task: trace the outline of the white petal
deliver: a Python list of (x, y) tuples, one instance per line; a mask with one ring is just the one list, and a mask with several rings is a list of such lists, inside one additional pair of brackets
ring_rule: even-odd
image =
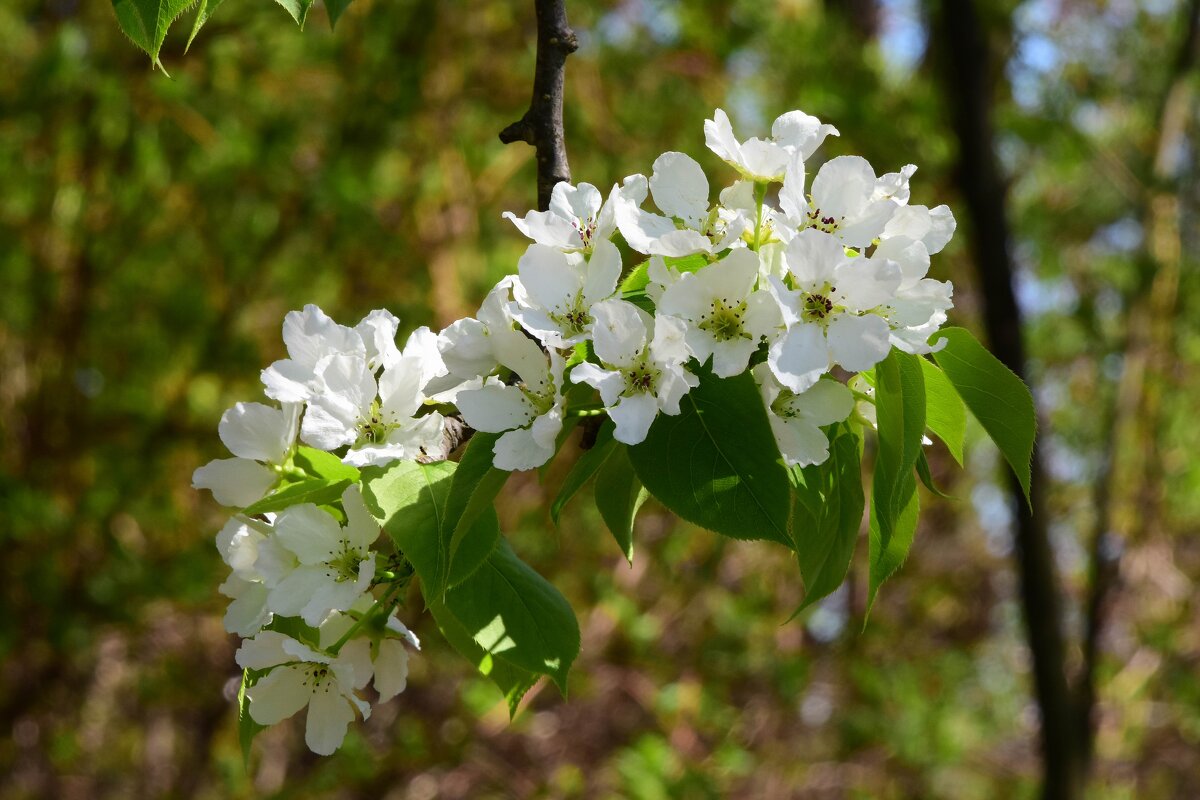
[(328, 678), (312, 693), (306, 721), (305, 741), (310, 750), (319, 755), (331, 755), (342, 745), (349, 723), (354, 720), (354, 708), (349, 701), (341, 692), (335, 682)]
[(822, 463), (827, 459), (829, 442), (825, 434), (816, 426), (803, 420), (781, 418), (771, 413), (770, 418), (772, 431), (787, 466), (805, 466)]
[[(414, 360), (419, 365), (420, 381), (422, 388), (433, 379), (447, 375), (448, 369), (441, 355), (438, 345), (438, 336), (431, 331), (427, 326), (421, 326), (412, 332), (406, 342), (403, 351), (397, 355)], [(383, 364), (386, 367), (394, 363), (396, 358)]]
[(309, 688), (305, 685), (306, 671), (296, 667), (280, 667), (273, 670), (246, 691), (250, 702), (249, 709), (250, 716), (261, 725), (273, 725), (293, 715), (308, 704), (312, 694)]
[(901, 268), (894, 262), (880, 259), (859, 257), (845, 261), (835, 269), (834, 280), (836, 284), (837, 294), (843, 304), (854, 311), (866, 311), (889, 302), (894, 296), (902, 280)]
[(621, 258), (618, 248), (608, 240), (602, 240), (596, 243), (585, 269), (585, 281), (582, 289), (584, 304), (588, 306), (611, 297), (615, 293), (622, 269)]
[(623, 390), (625, 382), (622, 373), (618, 371), (606, 370), (592, 363), (586, 362), (574, 367), (570, 376), (573, 383), (584, 383), (592, 386), (600, 392), (602, 400), (607, 407), (613, 405)]
[(399, 639), (385, 638), (378, 643), (378, 653), (374, 662), (374, 686), (381, 702), (389, 700), (405, 690), (407, 682), (409, 654), (403, 643)]
[(855, 217), (848, 218), (837, 231), (837, 235), (848, 245), (852, 247), (864, 248), (881, 235), (887, 223), (899, 207), (891, 200), (871, 201), (861, 209)]
[(569, 220), (552, 212), (530, 211), (522, 220), (510, 212), (504, 212), (503, 217), (509, 219), (523, 234), (537, 243), (555, 248), (574, 249), (582, 247), (582, 241), (577, 231)]
[(655, 204), (668, 215), (682, 220), (691, 227), (698, 228), (707, 216), (709, 204), (709, 183), (701, 167), (692, 157), (674, 151), (664, 153), (655, 160), (649, 184)]
[(843, 243), (833, 236), (815, 229), (809, 228), (798, 233), (787, 246), (784, 257), (788, 268), (802, 288), (819, 290), (825, 284), (833, 281), (835, 268), (847, 260)]
[(308, 445), (321, 450), (332, 451), (344, 445), (354, 442), (358, 435), (356, 426), (359, 419), (359, 410), (338, 404), (329, 398), (320, 398), (308, 406), (301, 428), (301, 439)]
[(750, 357), (758, 347), (758, 341), (739, 338), (722, 341), (715, 341), (712, 346), (713, 360), (712, 368), (715, 375), (722, 378), (735, 376), (745, 371)]
[(335, 354), (354, 354), (365, 355), (365, 347), (359, 334), (351, 328), (337, 324), (317, 306), (309, 304), (301, 311), (291, 311), (285, 317), (283, 325), (283, 338), (291, 359), (307, 367), (315, 367), (323, 357)]
[(287, 548), (294, 553), (302, 564), (322, 564), (326, 562), (331, 552), (341, 545), (342, 532), (337, 520), (311, 502), (288, 507), (279, 513), (275, 522), (275, 537)]
[(782, 115), (775, 120), (772, 126), (772, 136), (777, 143), (794, 149), (804, 159), (808, 159), (829, 135), (839, 135), (838, 130), (832, 125), (822, 124), (818, 118), (797, 110)]
[(226, 631), (245, 637), (253, 636), (261, 630), (262, 626), (268, 623), (272, 616), (266, 607), (268, 588), (262, 583), (246, 581), (232, 574), (218, 589), (223, 595), (233, 598), (222, 620)]
[(626, 301), (613, 299), (592, 306), (591, 312), (594, 319), (593, 334), (595, 352), (604, 363), (620, 366), (628, 366), (641, 352), (647, 343), (649, 324), (649, 317), (638, 307)]
[(829, 350), (834, 360), (849, 372), (861, 372), (871, 368), (886, 356), (890, 348), (888, 325), (882, 318), (870, 314), (860, 317), (844, 314), (830, 321), (828, 328)]
[(539, 467), (546, 463), (554, 453), (553, 447), (546, 447), (537, 440), (530, 429), (509, 430), (497, 440), (494, 449), (494, 466), (503, 470), (527, 470)]
[(726, 113), (719, 108), (715, 110), (713, 120), (705, 120), (704, 127), (706, 146), (726, 162), (735, 165), (740, 164), (740, 145), (733, 132), (731, 123)]
[(857, 156), (838, 156), (823, 164), (811, 186), (812, 203), (819, 208), (822, 217), (831, 216), (837, 220), (855, 218), (868, 203), (873, 195), (876, 182), (875, 172), (866, 160)]
[(923, 242), (930, 254), (935, 254), (941, 251), (951, 239), (956, 229), (956, 222), (952, 212), (946, 205), (940, 205), (930, 210), (930, 229), (928, 234), (924, 237)]
[(302, 402), (308, 400), (313, 394), (315, 376), (313, 367), (304, 365), (290, 359), (276, 361), (260, 373), (267, 397), (284, 402)]
[(661, 240), (678, 232), (675, 223), (669, 218), (643, 210), (628, 200), (620, 200), (616, 206), (615, 217), (618, 227), (629, 246), (641, 253), (669, 255), (666, 253), (659, 253)]
[(910, 287), (925, 277), (930, 265), (930, 257), (925, 245), (920, 241), (915, 241), (902, 236), (881, 240), (870, 260), (893, 261), (899, 266), (902, 274), (901, 287)]
[(659, 410), (658, 404), (653, 395), (642, 393), (631, 396), (622, 397), (615, 406), (609, 409), (609, 414), (615, 425), (614, 438), (618, 441), (628, 445), (634, 445), (643, 442)]
[(239, 458), (214, 460), (194, 471), (191, 485), (196, 489), (209, 489), (218, 503), (228, 507), (245, 508), (261, 498), (277, 483), (278, 477), (273, 471), (255, 461)]
[(457, 397), (458, 407), (468, 425), (477, 430), (490, 433), (497, 433), (528, 425), (535, 415), (536, 410), (530, 401), (518, 387), (505, 385), (497, 381), (476, 390), (468, 390), (460, 392)]
[(243, 458), (278, 464), (284, 460), (293, 442), (288, 437), (291, 432), (291, 414), (280, 409), (257, 403), (238, 403), (223, 414), (219, 426), (219, 434), (222, 441), (234, 455)]
[(293, 660), (291, 655), (284, 648), (284, 643), (291, 640), (286, 635), (272, 631), (263, 631), (253, 638), (243, 642), (235, 654), (235, 663), (244, 669), (259, 670), (264, 669)]
[(649, 357), (657, 366), (676, 365), (681, 364), (689, 359), (692, 354), (686, 343), (686, 322), (671, 316), (660, 315), (653, 320), (653, 337), (649, 346)]
[(752, 336), (756, 346), (760, 337), (773, 337), (783, 323), (779, 307), (769, 292), (760, 290), (750, 294), (747, 298), (747, 306), (743, 321), (743, 329)]
[(768, 354), (768, 362), (772, 371), (781, 384), (797, 393), (802, 392), (814, 384), (829, 368), (829, 352), (821, 328), (814, 324), (800, 323), (790, 328), (785, 335), (772, 345)]
[(265, 538), (264, 534), (253, 528), (248, 524), (245, 517), (235, 516), (226, 523), (216, 537), (216, 544), (224, 562), (235, 572), (244, 576), (252, 571), (258, 556), (259, 544)]
[(452, 374), (467, 378), (471, 378), (489, 373), (496, 368), (496, 359), (492, 351), (492, 342), (488, 335), (488, 328), (477, 319), (467, 318), (456, 321), (441, 332), (438, 338), (438, 348), (445, 364)]
[(806, 173), (804, 160), (796, 154), (790, 161), (785, 171), (782, 185), (779, 191), (779, 197), (780, 207), (789, 218), (796, 222), (803, 220), (808, 211), (809, 206), (805, 190)]
[(753, 138), (741, 143), (742, 173), (759, 181), (777, 181), (782, 179), (792, 156), (787, 149), (773, 142)]
[(361, 490), (357, 484), (352, 484), (344, 490), (342, 497), (342, 505), (347, 518), (347, 523), (343, 529), (343, 534), (350, 544), (363, 552), (378, 539), (380, 532), (380, 525), (370, 513), (364, 501)]
[(910, 164), (903, 167), (900, 172), (881, 175), (877, 181), (873, 199), (890, 199), (902, 205), (907, 204), (911, 195), (909, 183), (912, 175), (917, 171), (916, 165)]
[(597, 215), (602, 205), (602, 196), (595, 186), (585, 182), (573, 187), (568, 182), (560, 182), (552, 188), (552, 196), (549, 208), (551, 212), (567, 220), (587, 222)]
[(379, 380), (379, 397), (381, 401), (381, 410), (385, 416), (392, 415), (398, 422), (412, 417), (420, 407), (422, 402), (421, 388), (424, 376), (420, 360), (412, 356), (400, 357), (391, 367), (384, 370)]
[(371, 312), (354, 328), (364, 342), (366, 360), (372, 368), (387, 366), (394, 362), (400, 354), (395, 342), (400, 320), (386, 309), (378, 309)]
[(660, 409), (667, 415), (677, 415), (680, 411), (680, 402), (690, 389), (695, 388), (700, 380), (681, 365), (668, 365), (662, 367), (662, 371), (659, 377), (657, 389), (657, 401)]
[(788, 403), (790, 407), (811, 424), (819, 427), (829, 425), (846, 419), (851, 413), (854, 403), (853, 393), (843, 384), (834, 380), (825, 379), (819, 381), (807, 391), (792, 398)]
[(267, 601), (268, 607), (273, 613), (283, 616), (299, 616), (301, 612), (314, 596), (328, 583), (333, 581), (332, 570), (322, 564), (313, 566), (300, 566), (284, 577), (270, 590)]
[(564, 253), (556, 249), (538, 244), (530, 245), (518, 262), (518, 272), (520, 279), (520, 286), (528, 295), (534, 306), (559, 314), (567, 312), (582, 289), (582, 276), (580, 268), (581, 256)]

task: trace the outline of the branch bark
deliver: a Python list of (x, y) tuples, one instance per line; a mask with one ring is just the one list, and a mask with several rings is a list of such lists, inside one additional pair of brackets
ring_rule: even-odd
[(577, 39), (567, 20), (564, 0), (535, 0), (537, 24), (537, 47), (535, 72), (531, 101), (528, 109), (523, 116), (500, 132), (499, 137), (505, 145), (522, 140), (536, 148), (538, 209), (548, 210), (553, 188), (558, 182), (572, 180), (566, 150), (562, 114), (566, 57), (578, 48)]
[[(985, 330), (994, 354), (1020, 377), (1026, 378), (1026, 356), (1022, 336), (1022, 321), (1013, 286), (1014, 275), (1006, 201), (1007, 188), (996, 157), (991, 105), (993, 95), (991, 56), (987, 34), (974, 0), (941, 0), (936, 21), (942, 30), (935, 40), (945, 43), (942, 61), (945, 93), (959, 147), (958, 180), (970, 223), (971, 245), (980, 284)], [(1074, 749), (1072, 704), (1066, 676), (1060, 590), (1048, 534), (1044, 506), (1044, 474), (1039, 453), (1034, 451), (1032, 467), (1032, 510), (1027, 506), (1014, 479), (1011, 484), (1016, 520), (1016, 566), (1019, 577), (1022, 610), (1033, 666), (1035, 693), (1041, 716), (1042, 797), (1048, 800), (1072, 800), (1078, 796), (1079, 786)]]

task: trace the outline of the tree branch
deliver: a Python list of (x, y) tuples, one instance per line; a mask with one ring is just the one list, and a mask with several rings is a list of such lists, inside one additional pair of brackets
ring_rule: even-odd
[[(973, 0), (940, 0), (938, 41), (944, 42), (943, 65), (945, 94), (959, 147), (958, 180), (970, 222), (971, 244), (979, 277), (985, 329), (994, 354), (1019, 376), (1026, 377), (1026, 361), (1020, 312), (1013, 287), (1014, 274), (1006, 200), (1007, 186), (996, 157), (991, 105), (993, 95), (990, 49), (986, 29)], [(1073, 800), (1079, 793), (1073, 732), (1072, 700), (1066, 677), (1060, 590), (1048, 534), (1044, 506), (1044, 472), (1036, 449), (1032, 461), (1032, 510), (1027, 506), (1015, 481), (1011, 482), (1013, 506), (1016, 510), (1016, 567), (1019, 577), (1022, 610), (1033, 667), (1035, 693), (1041, 715), (1041, 746), (1044, 800)]]
[(535, 0), (537, 23), (537, 47), (535, 73), (530, 106), (523, 116), (500, 132), (499, 139), (506, 144), (522, 141), (536, 147), (538, 208), (544, 211), (548, 209), (554, 185), (561, 181), (571, 181), (571, 176), (566, 151), (562, 116), (565, 62), (568, 55), (578, 49), (577, 39), (567, 20), (564, 0)]

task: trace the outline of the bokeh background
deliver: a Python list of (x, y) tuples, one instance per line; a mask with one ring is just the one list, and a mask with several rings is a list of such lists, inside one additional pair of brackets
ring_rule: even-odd
[[(938, 446), (930, 457), (953, 502), (926, 496), (914, 550), (863, 626), (865, 546), (845, 588), (798, 621), (783, 625), (802, 594), (796, 565), (770, 545), (729, 542), (675, 521), (651, 503), (638, 520), (635, 564), (627, 565), (584, 496), (554, 530), (545, 511), (573, 456), (568, 452), (546, 476), (514, 475), (503, 498), (502, 523), (517, 550), (571, 598), (584, 634), (569, 701), (542, 687), (511, 725), (497, 692), (448, 649), (414, 596), (402, 615), (425, 641), (405, 694), (353, 729), (337, 756), (311, 756), (296, 723), (260, 735), (249, 771), (243, 769), (235, 731), (233, 640), (221, 628), (223, 567), (212, 544), (224, 512), (189, 486), (191, 470), (221, 452), (215, 426), (224, 407), (259, 397), (258, 369), (281, 355), (282, 314), (314, 301), (344, 322), (386, 305), (410, 328), (472, 314), (492, 282), (514, 269), (525, 242), (499, 215), (534, 204), (532, 149), (495, 137), (527, 104), (534, 57), (532, 2), (356, 0), (331, 35), (319, 4), (302, 33), (267, 0), (229, 0), (183, 56), (187, 19), (166, 42), (163, 76), (119, 32), (106, 2), (7, 0), (0, 9), (0, 798), (369, 798), (608, 797), (1019, 798), (1039, 795), (1039, 718), (1018, 589), (1014, 506), (994, 449), (977, 440), (961, 473)], [(1067, 676), (1094, 675), (1097, 726), (1089, 798), (1195, 798), (1200, 781), (1200, 471), (1196, 125), (1193, 0), (1039, 0), (965, 3), (974, 35), (942, 3), (911, 0), (605, 0), (567, 3), (582, 46), (567, 64), (566, 131), (574, 178), (606, 187), (672, 148), (694, 154), (720, 179), (733, 178), (703, 147), (702, 120), (722, 105), (744, 136), (765, 132), (776, 114), (799, 107), (841, 128), (817, 158), (860, 152), (882, 173), (915, 162), (914, 202), (951, 204), (961, 228), (933, 272), (956, 283), (954, 322), (984, 332), (987, 312), (1021, 333), (1041, 418), (1039, 512), (1057, 574)], [(1007, 311), (995, 271), (1017, 300)]]

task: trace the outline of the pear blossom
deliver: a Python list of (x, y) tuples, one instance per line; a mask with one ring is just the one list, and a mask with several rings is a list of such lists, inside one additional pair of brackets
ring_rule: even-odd
[(795, 393), (780, 384), (775, 378), (768, 365), (764, 363), (753, 368), (753, 374), (759, 385), (773, 434), (787, 466), (807, 466), (823, 463), (829, 456), (829, 440), (821, 428), (847, 419), (854, 408), (854, 396), (845, 385), (831, 379), (819, 380), (802, 393)]
[(280, 470), (290, 457), (296, 442), (301, 404), (284, 402), (281, 409), (258, 403), (239, 403), (224, 413), (218, 427), (219, 438), (235, 457), (213, 460), (193, 472), (193, 488), (211, 490), (217, 502), (230, 507), (246, 507), (260, 499), (278, 483)]
[[(719, 253), (737, 242), (745, 225), (744, 217), (734, 212), (724, 210), (720, 205), (710, 206), (708, 181), (700, 165), (689, 156), (676, 152), (666, 152), (655, 160), (649, 182), (642, 174), (625, 178), (622, 192), (615, 198), (616, 220), (621, 233), (632, 248), (646, 254), (680, 257), (696, 253)], [(668, 216), (656, 214), (639, 208), (647, 197), (647, 188), (656, 205)]]
[(792, 111), (778, 117), (772, 125), (772, 138), (764, 140), (755, 137), (740, 143), (734, 134), (728, 115), (721, 109), (716, 109), (713, 119), (704, 121), (706, 146), (748, 179), (757, 182), (768, 182), (781, 180), (788, 165), (793, 158), (808, 159), (829, 135), (840, 135), (834, 126), (821, 123), (817, 118), (799, 111)]
[(916, 205), (902, 205), (895, 212), (884, 228), (880, 238), (885, 240), (895, 236), (903, 236), (922, 243), (930, 255), (940, 252), (952, 238), (956, 228), (956, 222), (952, 212), (946, 205), (940, 205), (931, 209), (926, 206)]
[(436, 412), (417, 417), (425, 399), (421, 389), (434, 369), (419, 355), (403, 355), (383, 371), (378, 380), (364, 357), (355, 355), (337, 355), (324, 358), (316, 372), (324, 388), (310, 400), (301, 429), (301, 439), (310, 446), (329, 451), (350, 445), (342, 461), (355, 466), (386, 464), (398, 459), (414, 459), (421, 456), (443, 456), (443, 417)]
[(330, 514), (310, 502), (291, 506), (278, 513), (274, 527), (274, 535), (282, 546), (295, 555), (298, 564), (274, 584), (268, 596), (268, 607), (273, 613), (285, 616), (300, 616), (308, 625), (319, 626), (330, 612), (349, 609), (370, 586), (376, 572), (376, 559), (369, 546), (379, 537), (380, 527), (367, 510), (358, 485), (350, 485), (341, 497), (347, 523), (343, 528)]
[(812, 228), (834, 235), (846, 245), (853, 247), (867, 247), (880, 236), (900, 205), (895, 199), (877, 190), (879, 180), (869, 162), (858, 156), (838, 156), (822, 165), (812, 183), (809, 195), (804, 193), (804, 165), (799, 161), (789, 163), (780, 193), (780, 206), (795, 226)]
[(615, 231), (614, 198), (620, 191), (615, 185), (605, 202), (599, 190), (588, 182), (573, 186), (564, 181), (554, 185), (548, 211), (529, 211), (524, 218), (517, 218), (512, 212), (504, 212), (503, 217), (510, 220), (525, 235), (536, 243), (568, 252), (579, 251), (589, 254), (601, 242), (607, 242)]
[(584, 340), (592, 325), (591, 306), (614, 295), (621, 272), (621, 258), (616, 246), (606, 240), (597, 244), (588, 259), (579, 253), (566, 253), (542, 244), (531, 244), (518, 263), (518, 277), (512, 286), (515, 303), (512, 313), (516, 320), (548, 347), (565, 348)]
[[(362, 689), (372, 680), (380, 701), (386, 702), (406, 689), (408, 671), (409, 647), (420, 651), (420, 640), (396, 617), (394, 609), (380, 625), (366, 625), (359, 629), (358, 633), (343, 644), (339, 652), (339, 658), (353, 665), (354, 689)], [(369, 595), (364, 597), (347, 612), (334, 613), (319, 627), (320, 645), (327, 650), (340, 640), (364, 615), (371, 612), (374, 605)]]
[(682, 276), (664, 290), (657, 304), (659, 314), (678, 318), (686, 322), (685, 342), (695, 357), (703, 363), (712, 355), (712, 370), (718, 377), (729, 377), (745, 371), (749, 360), (763, 338), (773, 333), (782, 323), (777, 304), (766, 290), (753, 291), (759, 276), (758, 254), (744, 248), (732, 250), (725, 259)]
[[(326, 357), (339, 354), (367, 356), (367, 348), (359, 331), (336, 323), (317, 306), (309, 303), (302, 311), (291, 311), (284, 317), (283, 338), (290, 358), (277, 361), (261, 372), (267, 396), (282, 402), (302, 402), (308, 400), (321, 388), (316, 374), (319, 363)], [(365, 321), (367, 328), (379, 324), (379, 320)]]
[(809, 228), (797, 235), (788, 246), (785, 256), (788, 268), (788, 279), (795, 288), (789, 289), (786, 281), (773, 278), (770, 285), (782, 312), (787, 332), (770, 346), (767, 362), (780, 382), (795, 393), (801, 393), (814, 384), (834, 363), (853, 373), (867, 370), (886, 356), (890, 348), (888, 320), (875, 311), (892, 299), (902, 279), (899, 267), (893, 261), (849, 256), (839, 241), (830, 234)]
[[(226, 630), (244, 636), (252, 636), (271, 621), (273, 614), (268, 605), (269, 592), (279, 580), (299, 565), (295, 555), (282, 546), (273, 533), (273, 524), (237, 514), (228, 521), (216, 537), (216, 545), (223, 560), (231, 569), (231, 574), (218, 590), (232, 601), (228, 607), (224, 619)], [(267, 514), (272, 522), (275, 515)]]
[(541, 466), (553, 456), (557, 438), (562, 429), (565, 410), (563, 392), (565, 360), (555, 349), (545, 353), (530, 339), (521, 336), (519, 340), (510, 341), (500, 354), (501, 363), (521, 379), (515, 384), (506, 384), (493, 376), (480, 387), (460, 391), (456, 399), (458, 407), (468, 425), (478, 430), (491, 433), (503, 433), (494, 446), (494, 467), (505, 470), (526, 470)]
[(370, 706), (353, 692), (358, 676), (349, 660), (320, 653), (293, 638), (274, 631), (263, 631), (242, 644), (234, 657), (238, 665), (252, 671), (268, 671), (245, 691), (249, 702), (249, 714), (259, 725), (273, 725), (307, 707), (305, 741), (310, 750), (320, 755), (330, 755), (341, 746), (348, 726), (358, 712), (366, 720), (370, 715)]
[(659, 411), (671, 415), (679, 414), (681, 397), (698, 384), (698, 379), (683, 367), (691, 354), (684, 340), (686, 327), (682, 321), (668, 316), (652, 317), (633, 304), (622, 300), (607, 300), (592, 307), (596, 323), (593, 331), (595, 351), (603, 366), (587, 362), (577, 365), (571, 372), (571, 381), (588, 384), (599, 390), (603, 402), (615, 426), (614, 439), (632, 445), (643, 441)]
[(437, 347), (450, 376), (459, 382), (488, 375), (499, 366), (496, 340), (514, 337), (525, 338), (522, 334), (513, 330), (515, 322), (510, 309), (512, 289), (515, 280), (515, 276), (506, 276), (494, 286), (485, 299), (475, 317), (458, 320), (443, 330), (437, 337)]

